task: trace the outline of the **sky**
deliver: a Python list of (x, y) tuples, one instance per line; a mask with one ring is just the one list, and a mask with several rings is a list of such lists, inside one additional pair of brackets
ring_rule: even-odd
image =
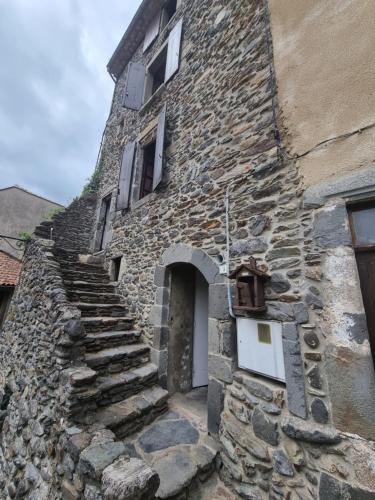
[(18, 185), (35, 193), (66, 205), (79, 193), (94, 169), (102, 135), (110, 107), (114, 84), (106, 70), (107, 63), (142, 0), (0, 0), (0, 44), (1, 54), (0, 77), (0, 189), (12, 185)]

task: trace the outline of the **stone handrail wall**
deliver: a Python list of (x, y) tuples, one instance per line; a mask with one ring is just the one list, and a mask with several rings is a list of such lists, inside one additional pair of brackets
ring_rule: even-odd
[(75, 200), (62, 212), (54, 216), (52, 220), (43, 222), (35, 229), (35, 236), (47, 239), (51, 239), (51, 228), (52, 230), (52, 238), (56, 243), (57, 247), (82, 253), (89, 253), (94, 239), (94, 224), (97, 198), (95, 194), (86, 194)]
[(79, 310), (69, 304), (64, 289), (59, 266), (53, 255), (54, 242), (45, 240), (32, 240), (25, 253), (20, 281), (12, 301), (3, 330), (0, 335), (0, 498), (19, 498), (25, 495), (29, 498), (60, 498), (57, 492), (59, 476), (56, 472), (59, 459), (56, 452), (56, 446), (64, 429), (63, 401), (65, 396), (60, 384), (60, 372), (68, 367), (80, 362), (82, 353), (75, 346), (73, 350), (74, 340), (82, 335)]

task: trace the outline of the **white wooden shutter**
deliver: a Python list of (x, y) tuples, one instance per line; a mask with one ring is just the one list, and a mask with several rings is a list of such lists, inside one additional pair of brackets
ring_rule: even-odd
[(167, 61), (166, 66), (165, 83), (179, 70), (181, 42), (182, 36), (182, 28), (183, 20), (181, 19), (174, 27), (169, 36), (168, 44)]
[(134, 110), (138, 110), (141, 108), (143, 101), (144, 85), (146, 73), (145, 67), (142, 63), (138, 63), (130, 62), (129, 64), (126, 84), (123, 102), (123, 106), (130, 109)]
[(128, 208), (130, 199), (130, 192), (134, 160), (135, 146), (136, 145), (135, 141), (126, 145), (123, 152), (122, 162), (119, 181), (119, 191), (117, 199), (116, 210), (123, 210)]
[(143, 48), (144, 53), (153, 42), (159, 34), (160, 26), (161, 13), (159, 12), (152, 21), (149, 25), (145, 36)]
[(159, 116), (158, 119), (157, 133), (155, 153), (154, 169), (153, 188), (153, 192), (160, 183), (162, 179), (163, 171), (164, 149), (165, 130), (166, 112), (166, 104), (165, 104), (162, 111)]

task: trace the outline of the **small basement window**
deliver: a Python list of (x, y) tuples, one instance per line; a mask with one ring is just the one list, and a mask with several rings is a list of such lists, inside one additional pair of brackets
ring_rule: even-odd
[(143, 149), (143, 161), (141, 182), (140, 193), (139, 199), (142, 199), (153, 191), (154, 168), (155, 160), (156, 144), (156, 140), (147, 145)]
[(111, 281), (117, 282), (118, 281), (119, 281), (122, 258), (121, 256), (113, 259), (112, 258), (111, 275)]
[(165, 5), (162, 11), (162, 15), (161, 28), (162, 29), (167, 25), (170, 20), (174, 15), (177, 9), (177, 0), (169, 0)]
[(146, 81), (145, 100), (146, 101), (162, 86), (165, 81), (167, 59), (168, 45), (166, 45), (161, 51), (156, 58), (149, 67), (147, 73)]

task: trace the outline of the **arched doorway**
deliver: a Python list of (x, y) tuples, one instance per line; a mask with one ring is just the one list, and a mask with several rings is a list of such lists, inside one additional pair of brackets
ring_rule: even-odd
[(190, 264), (178, 264), (169, 267), (171, 278), (168, 327), (169, 331), (168, 354), (167, 387), (170, 394), (177, 392), (185, 393), (199, 387), (208, 386), (208, 283), (200, 271)]
[[(178, 243), (166, 249), (155, 268), (154, 280), (155, 290), (155, 302), (150, 312), (149, 321), (153, 337), (153, 345), (151, 351), (152, 361), (158, 366), (159, 383), (177, 396), (185, 392), (187, 399), (192, 392), (197, 393), (201, 389), (195, 389), (189, 393), (189, 388), (202, 383), (200, 376), (206, 378), (207, 348), (200, 345), (199, 341), (206, 337), (196, 329), (198, 342), (193, 343), (195, 315), (208, 317), (208, 388), (204, 402), (209, 433), (217, 434), (219, 430), (220, 420), (224, 405), (225, 384), (231, 383), (235, 360), (235, 336), (232, 331), (233, 323), (229, 314), (226, 279), (219, 273), (218, 263), (201, 249)], [(174, 323), (176, 319), (171, 310), (175, 309), (174, 300), (180, 304), (177, 310), (184, 317), (179, 319), (181, 327)], [(176, 346), (181, 340), (181, 332), (185, 332), (186, 339), (190, 339), (190, 344), (186, 343), (185, 350), (180, 346), (176, 355)], [(197, 363), (195, 370), (198, 378), (193, 380), (193, 361)], [(197, 279), (203, 280), (204, 284), (197, 288)], [(189, 405), (194, 406), (197, 401), (189, 398)], [(174, 294), (172, 288), (172, 280), (176, 281), (173, 288), (179, 293)], [(199, 406), (204, 400), (198, 394)], [(198, 326), (206, 323), (198, 319)], [(197, 357), (193, 357), (195, 344)], [(201, 299), (203, 293), (206, 300)], [(176, 332), (180, 329), (180, 335)]]

